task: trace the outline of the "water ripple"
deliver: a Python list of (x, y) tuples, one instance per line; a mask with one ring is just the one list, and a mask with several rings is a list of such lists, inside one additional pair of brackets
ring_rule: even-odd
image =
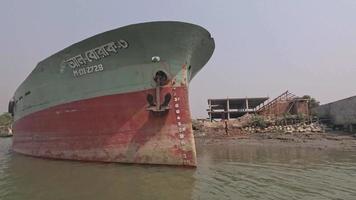
[(239, 146), (198, 146), (198, 157), (199, 165), (197, 169), (190, 169), (170, 167), (90, 163), (38, 159), (10, 152), (11, 139), (0, 139), (0, 200), (24, 199), (28, 200), (35, 199), (94, 199), (204, 199), (274, 199), (355, 199), (356, 177), (356, 159), (355, 152), (333, 150), (329, 151), (283, 147)]

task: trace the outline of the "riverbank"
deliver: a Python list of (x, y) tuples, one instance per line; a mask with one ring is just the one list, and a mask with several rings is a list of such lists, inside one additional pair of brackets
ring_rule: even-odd
[(12, 116), (8, 113), (4, 113), (0, 115), (0, 137), (11, 137), (12, 135)]
[(299, 147), (316, 148), (321, 150), (324, 149), (334, 149), (350, 151), (356, 151), (356, 137), (347, 133), (333, 132), (325, 132), (327, 133), (313, 134), (283, 134), (269, 133), (257, 134), (226, 136), (209, 137), (203, 136), (195, 136), (196, 142), (200, 145), (208, 145), (212, 144), (225, 145), (237, 145), (242, 144), (264, 146), (282, 146)]
[(226, 129), (223, 122), (218, 122), (199, 124), (193, 124), (195, 138), (197, 145), (247, 145), (270, 146), (284, 146), (308, 148), (313, 148), (321, 150), (326, 149), (333, 149), (349, 151), (356, 151), (356, 136), (355, 134), (342, 131), (338, 131), (330, 130), (322, 125), (314, 124), (289, 126), (291, 125), (268, 127), (262, 129), (254, 127), (235, 127), (230, 123)]

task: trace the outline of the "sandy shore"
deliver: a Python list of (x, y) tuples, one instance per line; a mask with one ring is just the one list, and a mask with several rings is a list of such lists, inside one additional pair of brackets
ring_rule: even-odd
[(277, 146), (281, 146), (304, 147), (321, 149), (336, 149), (350, 151), (356, 151), (356, 135), (349, 133), (338, 131), (329, 131), (321, 133), (312, 133), (314, 132), (307, 133), (247, 133), (235, 132), (231, 131), (228, 136), (223, 131), (205, 132), (196, 131), (194, 132), (197, 145), (208, 145), (212, 144), (227, 145), (234, 145), (245, 144), (254, 145)]

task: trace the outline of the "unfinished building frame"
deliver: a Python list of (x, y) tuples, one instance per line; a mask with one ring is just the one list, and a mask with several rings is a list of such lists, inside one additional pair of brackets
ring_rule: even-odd
[(264, 105), (264, 102), (269, 99), (268, 97), (246, 98), (248, 97), (244, 98), (235, 98), (213, 99), (208, 99), (208, 113), (210, 121), (214, 120), (215, 119), (226, 119), (228, 120), (232, 118), (237, 118), (242, 116), (247, 113), (256, 113), (257, 110)]
[(221, 120), (241, 117), (247, 113), (253, 114), (257, 114), (265, 116), (278, 117), (283, 116), (287, 114), (296, 115), (301, 115), (310, 116), (309, 100), (311, 99), (299, 97), (293, 94), (288, 91), (286, 91), (271, 101), (265, 104), (269, 97), (244, 98), (234, 98), (212, 99), (208, 99), (208, 109), (207, 109), (210, 121), (217, 119), (221, 119)]

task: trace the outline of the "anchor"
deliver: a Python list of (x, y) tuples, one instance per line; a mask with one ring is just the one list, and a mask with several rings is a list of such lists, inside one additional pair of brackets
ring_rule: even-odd
[(149, 105), (147, 109), (149, 111), (151, 111), (155, 113), (162, 113), (167, 111), (170, 109), (169, 105), (168, 105), (171, 99), (171, 94), (169, 93), (164, 96), (164, 100), (161, 104), (161, 87), (167, 84), (168, 82), (168, 78), (166, 73), (162, 71), (158, 71), (155, 76), (154, 78), (155, 84), (156, 82), (155, 93), (155, 99), (152, 94), (148, 94), (147, 97), (147, 101)]

